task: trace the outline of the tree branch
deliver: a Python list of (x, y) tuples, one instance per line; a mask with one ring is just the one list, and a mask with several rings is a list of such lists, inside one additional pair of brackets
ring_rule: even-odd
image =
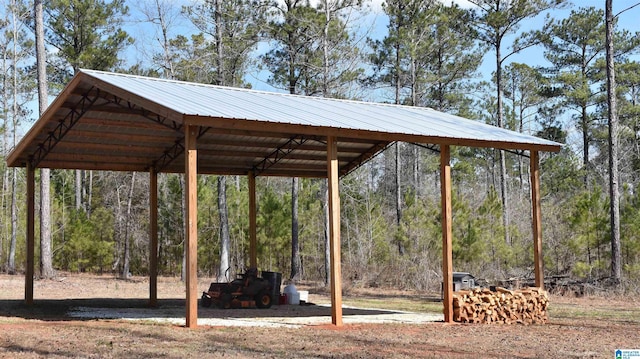
[(617, 18), (619, 15), (640, 5), (640, 2), (637, 3), (626, 8), (614, 15), (614, 18)]

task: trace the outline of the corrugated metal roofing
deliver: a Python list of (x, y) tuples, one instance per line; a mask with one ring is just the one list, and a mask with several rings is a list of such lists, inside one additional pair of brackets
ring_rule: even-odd
[(206, 117), (216, 117), (310, 126), (316, 126), (412, 135), (442, 137), (487, 141), (498, 141), (557, 146), (555, 142), (500, 128), (427, 108), (302, 96), (192, 83), (87, 70), (82, 70), (87, 74), (127, 90), (147, 99), (161, 104), (181, 114)]
[(326, 136), (337, 136), (339, 165), (343, 174), (355, 168), (394, 141), (540, 151), (558, 151), (561, 145), (554, 142), (503, 129), (425, 108), (289, 95), (88, 70), (82, 70), (72, 80), (6, 160), (10, 166), (24, 166), (29, 162), (38, 167), (144, 171), (154, 167), (157, 171), (183, 172), (184, 124), (193, 124), (201, 127), (198, 143), (199, 172), (203, 173), (244, 174), (252, 170), (264, 175), (302, 176), (321, 177), (326, 175)]

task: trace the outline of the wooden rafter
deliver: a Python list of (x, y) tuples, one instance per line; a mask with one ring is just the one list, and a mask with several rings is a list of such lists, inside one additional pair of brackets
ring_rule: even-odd
[(440, 146), (437, 144), (427, 144), (415, 143), (411, 143), (411, 144), (420, 148), (426, 149), (432, 151), (436, 153), (440, 153)]
[(38, 165), (47, 155), (65, 136), (69, 131), (84, 115), (87, 112), (100, 96), (100, 90), (96, 88), (95, 92), (90, 90), (83, 94), (79, 102), (74, 107), (70, 108), (68, 113), (64, 118), (60, 119), (54, 130), (50, 132), (44, 141), (40, 143), (31, 158), (32, 165), (36, 168)]
[(123, 99), (113, 94), (104, 94), (103, 98), (107, 100), (110, 103), (112, 103), (126, 110), (130, 114), (136, 114), (154, 122), (170, 129), (177, 132), (182, 133), (183, 124), (176, 121), (171, 120), (167, 118), (137, 105), (129, 101)]
[(293, 151), (303, 145), (309, 139), (301, 135), (297, 135), (292, 137), (287, 141), (262, 160), (261, 162), (254, 166), (253, 171), (256, 176), (264, 172), (287, 156)]
[(380, 152), (389, 147), (390, 142), (381, 142), (374, 145), (366, 151), (359, 151), (361, 152), (360, 156), (359, 156), (340, 169), (340, 176), (344, 176), (355, 170), (360, 167), (374, 158), (376, 154)]
[[(162, 155), (157, 160), (153, 161), (152, 167), (159, 173), (169, 165), (173, 161), (184, 153), (185, 149), (184, 144), (186, 137), (182, 136), (174, 142), (174, 145), (164, 151)], [(208, 127), (199, 127), (197, 137), (198, 139), (204, 135), (209, 129)]]

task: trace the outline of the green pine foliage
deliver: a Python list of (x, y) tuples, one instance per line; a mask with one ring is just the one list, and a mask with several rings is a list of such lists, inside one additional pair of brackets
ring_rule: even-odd
[(99, 209), (94, 213), (95, 219), (89, 220), (83, 211), (73, 214), (67, 225), (68, 229), (63, 236), (55, 236), (53, 244), (54, 248), (54, 266), (62, 270), (77, 272), (93, 272), (97, 273), (110, 272), (114, 257), (115, 242), (114, 237), (113, 214), (105, 209)]

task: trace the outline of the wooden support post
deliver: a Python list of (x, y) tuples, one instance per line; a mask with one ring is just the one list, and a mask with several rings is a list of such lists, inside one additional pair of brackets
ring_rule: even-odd
[(185, 190), (186, 220), (186, 270), (186, 327), (191, 328), (197, 327), (197, 233), (198, 226), (197, 223), (197, 144), (198, 126), (187, 125), (185, 128), (185, 180), (186, 186)]
[(28, 162), (26, 169), (26, 187), (27, 212), (26, 235), (26, 259), (25, 282), (25, 303), (28, 305), (32, 305), (34, 300), (34, 293), (35, 249), (35, 168)]
[(158, 175), (153, 167), (150, 172), (149, 212), (150, 221), (149, 226), (149, 274), (150, 278), (149, 285), (149, 306), (153, 307), (157, 307), (157, 280), (158, 242), (158, 191), (157, 187), (158, 181)]
[(451, 192), (451, 178), (450, 155), (450, 147), (447, 145), (441, 145), (441, 161), (440, 165), (441, 187), (442, 226), (443, 252), (442, 261), (443, 287), (444, 321), (448, 323), (453, 322), (453, 281), (452, 258), (452, 215)]
[(249, 246), (250, 263), (250, 267), (257, 268), (257, 219), (256, 192), (255, 173), (252, 171), (248, 173), (249, 199), (249, 236), (250, 241)]
[(340, 228), (340, 209), (339, 186), (339, 179), (338, 175), (339, 167), (337, 152), (337, 141), (335, 137), (328, 137), (327, 144), (328, 180), (328, 195), (329, 219), (330, 241), (331, 283), (332, 309), (332, 324), (339, 326), (343, 326), (342, 309), (341, 261)]
[(534, 253), (534, 263), (535, 283), (536, 287), (543, 289), (544, 285), (543, 259), (542, 254), (542, 231), (541, 222), (542, 220), (540, 198), (540, 185), (539, 162), (539, 155), (538, 151), (530, 151), (530, 166), (531, 186), (532, 218)]

